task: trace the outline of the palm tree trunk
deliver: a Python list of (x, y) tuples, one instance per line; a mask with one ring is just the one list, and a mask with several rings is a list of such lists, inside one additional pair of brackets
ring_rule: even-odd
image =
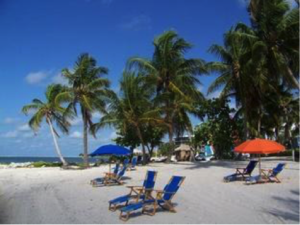
[(82, 114), (83, 120), (83, 138), (84, 150), (83, 157), (84, 165), (87, 169), (89, 167), (88, 150), (88, 129), (86, 116), (84, 110), (83, 112), (83, 116)]
[(48, 124), (49, 124), (50, 129), (53, 139), (56, 151), (57, 154), (60, 159), (61, 163), (62, 161), (63, 166), (67, 166), (68, 164), (65, 160), (62, 155), (59, 147), (58, 144), (54, 130), (51, 120), (48, 118), (46, 119)]
[(148, 164), (150, 162), (153, 155), (153, 148), (151, 144), (151, 149), (148, 144), (145, 144), (145, 146), (147, 149), (149, 154), (149, 158), (147, 162)]
[(190, 152), (191, 156), (190, 154), (190, 162), (194, 162), (195, 160), (195, 151), (194, 153), (195, 150), (191, 147), (192, 143), (192, 139), (191, 132), (188, 131), (188, 135), (190, 144), (191, 151)]
[(142, 164), (145, 165), (146, 165), (147, 161), (146, 158), (146, 154), (144, 141), (139, 127), (140, 126), (136, 125), (137, 133), (138, 136), (141, 142), (142, 148), (143, 159)]
[(167, 159), (167, 163), (170, 163), (171, 162), (171, 158), (173, 154), (174, 149), (172, 148), (174, 147), (173, 144), (173, 128), (171, 124), (170, 123), (169, 132), (168, 130), (169, 140), (169, 147), (170, 147)]
[(292, 82), (295, 88), (297, 88), (299, 90), (300, 89), (298, 80), (297, 80), (293, 74), (293, 73), (290, 67), (288, 65), (287, 67), (287, 71)]
[(258, 134), (258, 138), (261, 138), (261, 129), (262, 115), (263, 117), (262, 112), (262, 107), (260, 104), (258, 111), (258, 122), (257, 127), (258, 125), (257, 130)]

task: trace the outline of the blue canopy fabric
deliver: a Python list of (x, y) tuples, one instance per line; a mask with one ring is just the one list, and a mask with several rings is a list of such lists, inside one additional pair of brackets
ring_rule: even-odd
[(96, 156), (109, 155), (122, 156), (126, 156), (131, 154), (131, 151), (128, 149), (121, 146), (115, 145), (105, 145), (100, 147), (92, 153), (89, 155), (92, 157)]

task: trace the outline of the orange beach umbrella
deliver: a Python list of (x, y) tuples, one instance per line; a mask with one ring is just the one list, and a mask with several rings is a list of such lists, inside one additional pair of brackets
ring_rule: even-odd
[(257, 139), (249, 140), (248, 140), (236, 147), (235, 147), (234, 151), (240, 153), (259, 154), (259, 173), (261, 169), (261, 164), (260, 155), (263, 154), (267, 154), (276, 153), (280, 152), (285, 151), (285, 147), (282, 145), (276, 142), (271, 140), (263, 139), (255, 138)]

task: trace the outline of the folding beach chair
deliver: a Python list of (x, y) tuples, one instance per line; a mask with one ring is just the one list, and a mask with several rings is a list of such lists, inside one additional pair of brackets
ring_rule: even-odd
[[(157, 193), (155, 198), (151, 197), (150, 195), (148, 200), (148, 198), (146, 198), (139, 202), (131, 204), (120, 209), (121, 213), (119, 218), (124, 221), (128, 220), (131, 212), (142, 208), (142, 213), (144, 213), (150, 215), (155, 215), (157, 207), (159, 206), (163, 208), (172, 212), (176, 212), (173, 204), (171, 201), (174, 196), (178, 190), (183, 181), (184, 181), (185, 177), (177, 176), (173, 176), (165, 187), (164, 190), (153, 190)], [(152, 212), (146, 212), (149, 211), (149, 210), (151, 206)]]
[(129, 169), (130, 170), (136, 170), (137, 161), (137, 157), (133, 157), (131, 163), (132, 164), (128, 167)]
[(117, 174), (119, 170), (120, 166), (119, 164), (116, 164), (115, 168), (114, 166), (114, 171), (111, 173), (107, 172), (105, 173), (105, 177), (103, 178), (97, 178), (90, 181), (91, 186), (92, 185), (98, 181), (99, 181), (103, 179), (107, 179), (113, 177), (117, 177)]
[(154, 187), (156, 178), (157, 176), (157, 172), (155, 171), (147, 171), (147, 173), (144, 181), (142, 186), (126, 186), (131, 189), (128, 195), (121, 196), (112, 200), (109, 201), (109, 210), (114, 211), (117, 209), (117, 206), (121, 206), (119, 205), (125, 203), (125, 206), (128, 205), (129, 201), (136, 201), (136, 202), (141, 199), (143, 199), (148, 196), (146, 195), (151, 195), (151, 193)]
[(281, 183), (281, 182), (278, 177), (278, 176), (283, 170), (286, 165), (286, 163), (279, 163), (275, 168), (267, 170), (265, 169), (261, 169), (261, 175), (253, 176), (255, 177), (250, 177), (246, 179), (246, 184), (264, 183), (271, 182)]
[(91, 182), (94, 187), (102, 186), (115, 185), (121, 185), (124, 183), (121, 180), (123, 177), (126, 171), (127, 167), (123, 167), (118, 173), (116, 176), (106, 176), (103, 178), (99, 178), (95, 179)]
[(244, 180), (248, 177), (251, 177), (251, 175), (258, 162), (257, 160), (251, 160), (247, 166), (246, 168), (236, 168), (236, 173), (229, 175), (223, 178), (224, 182), (236, 181), (236, 180), (240, 179)]

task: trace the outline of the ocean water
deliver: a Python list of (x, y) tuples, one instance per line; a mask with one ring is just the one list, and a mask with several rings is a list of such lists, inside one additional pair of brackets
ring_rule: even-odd
[[(43, 161), (46, 162), (60, 162), (59, 158), (57, 157), (4, 157), (0, 156), (0, 164), (18, 163), (33, 162)], [(75, 163), (79, 163), (83, 162), (83, 159), (79, 157), (65, 157), (65, 160), (70, 163), (72, 162)], [(97, 159), (95, 158), (90, 158), (88, 162), (93, 163), (97, 161)]]

